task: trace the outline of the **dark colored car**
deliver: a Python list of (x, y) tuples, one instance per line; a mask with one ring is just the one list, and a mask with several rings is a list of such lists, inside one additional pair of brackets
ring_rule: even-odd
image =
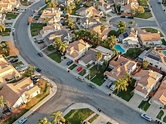
[(43, 54), (40, 52), (36, 54), (39, 55), (37, 56), (43, 57)]
[(120, 16), (121, 18), (125, 18), (125, 16)]
[(18, 58), (15, 58), (10, 61), (12, 63), (18, 62)]
[(132, 16), (127, 17), (130, 19), (134, 19), (134, 17)]
[(95, 87), (95, 85), (89, 83), (87, 84), (90, 88), (94, 89)]
[(71, 60), (69, 61), (68, 61), (66, 65), (68, 65), (68, 66), (72, 64), (74, 62)]
[(37, 68), (34, 69), (38, 72), (41, 72), (41, 69)]
[(44, 43), (44, 41), (42, 40), (38, 40), (37, 43), (40, 44)]

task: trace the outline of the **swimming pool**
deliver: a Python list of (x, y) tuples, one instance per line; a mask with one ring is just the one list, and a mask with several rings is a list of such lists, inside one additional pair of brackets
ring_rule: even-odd
[(166, 50), (163, 51), (163, 52), (165, 55), (166, 57)]
[(125, 50), (119, 45), (115, 45), (114, 48), (115, 49), (119, 52), (123, 54), (124, 52), (125, 54)]

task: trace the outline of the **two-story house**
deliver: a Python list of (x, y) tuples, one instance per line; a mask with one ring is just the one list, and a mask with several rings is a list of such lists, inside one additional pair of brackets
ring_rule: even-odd
[(99, 0), (98, 5), (98, 9), (102, 11), (104, 14), (108, 14), (112, 11), (114, 10), (113, 4), (114, 4), (113, 0), (106, 0), (108, 1), (103, 0)]
[(156, 104), (161, 107), (164, 107), (166, 104), (166, 80), (163, 80), (161, 83), (161, 84), (157, 91), (154, 95), (151, 100), (151, 102)]
[(126, 4), (124, 7), (124, 13), (131, 13), (131, 10), (137, 10), (139, 6), (139, 4), (137, 0), (127, 0), (125, 4)]
[(67, 51), (65, 55), (65, 56), (71, 60), (78, 62), (76, 61), (83, 56), (87, 52), (89, 47), (90, 47), (90, 45), (81, 39), (80, 40), (70, 43), (67, 49)]
[(2, 0), (0, 1), (0, 5), (1, 7), (0, 12), (11, 12), (14, 8), (18, 8), (19, 6), (19, 1), (15, 0)]
[(160, 33), (154, 33), (148, 32), (145, 30), (138, 30), (138, 38), (141, 44), (145, 46), (150, 46), (154, 45), (152, 46), (161, 45), (162, 44), (161, 37), (160, 38)]
[(40, 33), (43, 38), (52, 32), (56, 32), (54, 31), (62, 29), (61, 28), (61, 26), (57, 23), (54, 24), (45, 26), (44, 26), (42, 30), (40, 30)]
[[(89, 49), (82, 58), (80, 58), (78, 62), (80, 63), (78, 64), (82, 64), (81, 65), (86, 67), (88, 65), (93, 63), (97, 64), (98, 63), (101, 65), (105, 62), (103, 61), (107, 61), (108, 62), (114, 55), (113, 51), (110, 50), (101, 46), (98, 46), (98, 47), (94, 49), (92, 48)], [(102, 53), (102, 59), (98, 62), (97, 62), (96, 55), (99, 51), (100, 52)]]
[(12, 108), (11, 109), (19, 107), (28, 102), (34, 97), (38, 95), (39, 93), (40, 95), (40, 88), (38, 86), (34, 85), (31, 79), (30, 78), (26, 78), (16, 83), (5, 84), (1, 90), (0, 91), (0, 96), (1, 94), (4, 98), (4, 100), (7, 100), (9, 102), (8, 107)]
[(134, 75), (134, 79), (136, 79), (136, 86), (134, 90), (134, 94), (135, 93), (143, 97), (143, 98), (147, 98), (149, 94), (151, 91), (156, 89), (157, 84), (162, 77), (162, 75), (160, 73), (152, 71), (153, 70), (141, 70), (141, 71), (137, 73)]
[(2, 55), (0, 55), (0, 83), (4, 83), (12, 80), (19, 79), (21, 76), (19, 72), (10, 64), (8, 63)]
[(116, 81), (118, 79), (122, 78), (127, 74), (131, 74), (136, 70), (137, 64), (137, 63), (126, 58), (122, 57), (118, 57), (117, 59), (114, 59), (110, 61), (109, 66), (112, 70), (110, 71), (105, 71), (104, 74), (109, 79), (112, 81)]

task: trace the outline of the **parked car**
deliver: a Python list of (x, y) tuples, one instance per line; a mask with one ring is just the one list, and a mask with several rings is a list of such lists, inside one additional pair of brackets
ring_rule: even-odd
[(44, 43), (44, 41), (42, 40), (38, 40), (37, 43), (40, 44)]
[(130, 19), (134, 19), (134, 17), (132, 16), (127, 17)]
[(37, 68), (34, 69), (38, 72), (41, 72), (41, 69)]
[(18, 62), (18, 58), (14, 58), (9, 61), (12, 63)]
[(37, 56), (43, 57), (43, 54), (40, 52), (36, 54), (39, 55)]
[(77, 72), (79, 72), (83, 69), (82, 68), (81, 66), (77, 68)]
[(30, 79), (35, 83), (39, 81), (39, 78), (36, 76), (31, 76)]
[(26, 119), (28, 118), (24, 117), (22, 119), (15, 123), (18, 124), (23, 124), (28, 120)]
[(68, 65), (68, 66), (72, 64), (74, 62), (71, 60), (69, 61), (68, 61), (66, 65)]
[(162, 4), (163, 3), (158, 1), (158, 4)]
[(95, 87), (96, 86), (90, 83), (86, 84), (91, 88), (94, 89)]
[(149, 121), (152, 121), (152, 117), (151, 117), (148, 115), (143, 113), (142, 112), (141, 117)]
[(76, 79), (78, 79), (78, 80), (83, 82), (84, 80), (84, 78), (77, 76)]
[(125, 18), (125, 16), (120, 16), (121, 18)]
[(110, 90), (114, 91), (115, 89), (115, 84), (113, 84), (110, 86)]

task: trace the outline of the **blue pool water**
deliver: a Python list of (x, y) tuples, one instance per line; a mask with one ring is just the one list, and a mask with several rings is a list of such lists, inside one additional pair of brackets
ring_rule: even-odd
[(114, 48), (115, 49), (119, 52), (123, 54), (124, 52), (125, 54), (125, 50), (119, 45), (115, 45)]
[(163, 51), (163, 52), (165, 55), (166, 57), (166, 50)]

